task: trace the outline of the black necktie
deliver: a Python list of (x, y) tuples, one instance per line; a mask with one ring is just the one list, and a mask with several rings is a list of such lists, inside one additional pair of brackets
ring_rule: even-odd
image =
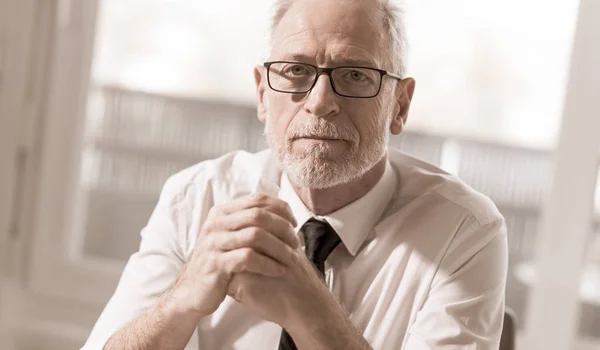
[[(305, 252), (308, 258), (314, 265), (320, 273), (320, 277), (324, 280), (324, 265), (325, 261), (329, 255), (341, 241), (333, 228), (326, 222), (319, 221), (312, 218), (304, 224), (301, 229), (304, 235), (305, 243)], [(296, 350), (297, 348), (289, 333), (284, 329), (280, 339), (279, 350)]]

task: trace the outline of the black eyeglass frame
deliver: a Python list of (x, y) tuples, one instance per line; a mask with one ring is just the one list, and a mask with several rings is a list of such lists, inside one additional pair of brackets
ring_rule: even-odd
[[(399, 75), (384, 70), (371, 67), (361, 66), (343, 66), (332, 68), (319, 67), (311, 64), (293, 61), (268, 61), (263, 64), (267, 71), (267, 81), (270, 88), (274, 91), (291, 94), (305, 94), (311, 91), (316, 84), (320, 75), (324, 72), (328, 77), (333, 90), (337, 95), (349, 98), (373, 98), (377, 96), (381, 89), (384, 75), (402, 81), (403, 78)], [(341, 94), (337, 91), (333, 80), (332, 73), (335, 69), (352, 68), (367, 69), (375, 71), (380, 74), (379, 86), (375, 94), (370, 96), (354, 96)], [(301, 64), (312, 67), (316, 72), (314, 80), (311, 86), (304, 91), (292, 92), (275, 89), (271, 84), (270, 77), (270, 66), (277, 63)]]

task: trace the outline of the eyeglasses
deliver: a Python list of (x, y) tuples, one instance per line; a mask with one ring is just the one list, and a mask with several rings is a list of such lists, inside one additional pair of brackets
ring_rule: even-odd
[(399, 80), (403, 80), (399, 75), (375, 68), (355, 66), (344, 66), (333, 68), (322, 68), (309, 64), (297, 62), (281, 61), (264, 62), (264, 65), (267, 69), (267, 79), (269, 86), (272, 90), (284, 93), (297, 94), (303, 94), (308, 92), (315, 86), (320, 74), (324, 73), (329, 76), (331, 85), (334, 92), (341, 96), (355, 98), (372, 98), (378, 95), (381, 89), (383, 76), (386, 75)]

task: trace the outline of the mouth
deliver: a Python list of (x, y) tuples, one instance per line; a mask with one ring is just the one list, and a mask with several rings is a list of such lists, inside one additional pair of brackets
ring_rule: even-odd
[(312, 140), (325, 141), (345, 141), (347, 140), (331, 137), (327, 136), (308, 135), (304, 136), (294, 137), (293, 140), (304, 139)]

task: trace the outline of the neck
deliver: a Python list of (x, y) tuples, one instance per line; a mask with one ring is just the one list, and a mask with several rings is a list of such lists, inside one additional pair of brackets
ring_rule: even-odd
[(385, 156), (361, 177), (350, 182), (338, 185), (330, 188), (320, 189), (312, 189), (298, 186), (292, 182), (292, 187), (309, 210), (318, 215), (326, 215), (339, 209), (349, 204), (362, 197), (374, 187), (384, 173), (388, 156)]

